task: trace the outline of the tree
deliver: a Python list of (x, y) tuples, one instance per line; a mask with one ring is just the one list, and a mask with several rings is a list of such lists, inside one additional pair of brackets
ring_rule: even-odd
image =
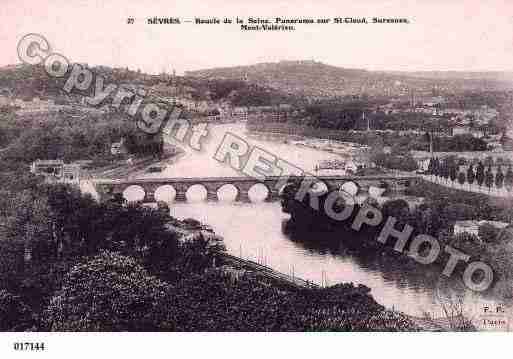
[(435, 174), (436, 176), (440, 176), (441, 174), (441, 163), (439, 158), (435, 158)]
[(27, 262), (31, 261), (33, 256), (33, 248), (36, 247), (50, 249), (53, 245), (51, 241), (51, 210), (46, 197), (27, 190), (16, 195), (16, 201), (12, 210), (12, 216), (9, 218), (7, 226), (7, 237), (11, 239), (22, 240), (24, 244), (25, 260)]
[(459, 172), (458, 177), (458, 182), (461, 186), (462, 185), (464, 184), (466, 180), (465, 173), (463, 172)]
[(429, 175), (430, 174), (434, 174), (435, 169), (434, 168), (434, 158), (430, 158), (427, 171)]
[(470, 205), (465, 204), (461, 203), (451, 203), (443, 208), (442, 212), (439, 213), (439, 215), (443, 215), (448, 222), (463, 220), (470, 220), (476, 217), (477, 213), (476, 208)]
[(492, 171), (491, 165), (489, 165), (485, 174), (485, 183), (486, 187), (490, 190), (494, 183), (494, 177)]
[(495, 176), (495, 186), (499, 189), (503, 187), (504, 177), (504, 175), (502, 171), (501, 165), (499, 165)]
[(399, 221), (407, 221), (409, 214), (409, 205), (405, 200), (401, 199), (394, 200), (389, 200), (384, 203), (382, 208), (383, 218), (391, 217), (395, 217)]
[(430, 164), (432, 160), (432, 169), (431, 174), (435, 176), (439, 176), (439, 169), (440, 165), (438, 159), (439, 158), (434, 157), (430, 162)]
[(507, 190), (510, 191), (513, 187), (513, 170), (510, 163), (510, 166), (509, 164), (508, 169), (505, 178), (505, 185)]
[(29, 307), (22, 302), (20, 297), (14, 295), (4, 290), (0, 290), (0, 331), (21, 331), (28, 330), (35, 325), (35, 320), (32, 312)]
[(478, 231), (478, 235), (481, 240), (486, 243), (496, 243), (498, 238), (498, 235), (500, 231), (498, 228), (488, 223), (485, 223), (479, 227)]
[(457, 166), (455, 162), (453, 161), (452, 160), (449, 164), (449, 177), (453, 183), (457, 178)]
[[(48, 199), (48, 203), (52, 212), (51, 220), (53, 229), (52, 233), (54, 242), (56, 243), (56, 256), (59, 257), (70, 252), (80, 250), (84, 250), (86, 254), (94, 253), (104, 242), (106, 235), (108, 226), (104, 226), (105, 220), (111, 212), (105, 207), (98, 203), (89, 195), (84, 195), (77, 189), (67, 185), (58, 185), (45, 188)], [(116, 207), (118, 211), (122, 209)]]
[(476, 172), (476, 180), (479, 186), (483, 186), (481, 185), (483, 184), (485, 179), (484, 166), (481, 161), (478, 164)]
[(65, 276), (62, 287), (51, 300), (46, 312), (48, 328), (52, 331), (152, 331), (162, 329), (159, 316), (162, 311), (163, 302), (169, 289), (169, 285), (150, 275), (135, 259), (110, 252), (104, 252), (86, 263), (74, 266)]
[(443, 178), (448, 179), (449, 177), (450, 170), (449, 169), (449, 161), (450, 160), (446, 159), (442, 161), (441, 162), (441, 175)]
[(470, 185), (474, 183), (475, 178), (474, 167), (473, 169), (473, 164), (470, 164), (468, 169), (467, 170), (467, 181)]

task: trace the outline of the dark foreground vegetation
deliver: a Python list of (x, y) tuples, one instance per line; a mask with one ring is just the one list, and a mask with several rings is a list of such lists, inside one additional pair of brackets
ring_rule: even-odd
[(385, 330), (415, 330), (415, 326), (404, 315), (387, 311), (370, 296), (368, 287), (343, 284), (323, 289), (293, 289), (271, 283), (256, 273), (230, 267), (215, 259), (219, 251), (223, 251), (222, 243), (201, 236), (184, 242), (170, 224), (180, 224), (164, 210), (117, 202), (99, 203), (68, 186), (47, 186), (28, 176), (17, 190), (5, 191), (0, 207), (2, 226), (0, 242), (0, 331), (224, 331)]

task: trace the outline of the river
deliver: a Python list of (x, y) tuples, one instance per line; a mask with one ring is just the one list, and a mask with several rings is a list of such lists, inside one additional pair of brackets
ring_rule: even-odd
[[(399, 310), (411, 315), (421, 316), (426, 312), (438, 317), (443, 315), (439, 297), (446, 297), (445, 284), (440, 275), (441, 269), (424, 267), (420, 263), (416, 269), (377, 253), (364, 253), (346, 247), (342, 241), (334, 241), (329, 234), (313, 233), (297, 235), (287, 229), (288, 214), (282, 212), (279, 201), (270, 203), (261, 201), (265, 194), (262, 189), (257, 188), (249, 194), (255, 203), (236, 203), (232, 201), (235, 195), (235, 189), (227, 187), (220, 192), (221, 202), (205, 202), (202, 187), (189, 190), (187, 203), (172, 203), (171, 215), (181, 219), (194, 218), (213, 227), (216, 232), (223, 237), (228, 251), (232, 254), (266, 264), (279, 271), (321, 284), (331, 285), (340, 282), (351, 282), (368, 286), (374, 298), (387, 308)], [(213, 156), (225, 133), (231, 132), (245, 138), (253, 145), (257, 145), (306, 171), (314, 172), (315, 166), (322, 160), (341, 159), (336, 154), (280, 141), (267, 141), (246, 136), (244, 123), (212, 126), (205, 149), (199, 152), (185, 147), (185, 155), (170, 165), (161, 173), (144, 175), (144, 177), (178, 177), (243, 176), (238, 172), (214, 160)], [(485, 299), (466, 291), (463, 295), (464, 309), (473, 316), (480, 314), (485, 305), (493, 305), (494, 301)], [(169, 191), (158, 191), (156, 195), (159, 199), (171, 201), (173, 194)], [(351, 156), (352, 148), (348, 145), (347, 152)]]

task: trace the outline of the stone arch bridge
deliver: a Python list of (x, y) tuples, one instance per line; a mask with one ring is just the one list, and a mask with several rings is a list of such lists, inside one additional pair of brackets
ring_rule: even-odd
[[(295, 180), (300, 182), (304, 177), (289, 177), (287, 183), (281, 176), (270, 176), (262, 180), (249, 177), (209, 177), (187, 178), (156, 178), (109, 180), (97, 179), (93, 181), (101, 201), (109, 200), (124, 192), (128, 187), (135, 186), (141, 187), (145, 194), (142, 202), (147, 203), (156, 202), (155, 193), (159, 187), (169, 185), (173, 187), (176, 193), (174, 201), (187, 201), (186, 191), (194, 185), (202, 185), (206, 190), (208, 201), (218, 201), (218, 190), (225, 185), (233, 185), (237, 191), (236, 201), (250, 202), (249, 192), (252, 187), (258, 184), (263, 184), (268, 190), (266, 201), (274, 201), (279, 199), (280, 192), (286, 184)], [(418, 176), (410, 175), (382, 176), (319, 176), (315, 178), (326, 184), (328, 190), (337, 189), (346, 182), (354, 182), (358, 187), (358, 194), (368, 192), (369, 187), (386, 184), (389, 190), (396, 192), (402, 191), (420, 180)]]

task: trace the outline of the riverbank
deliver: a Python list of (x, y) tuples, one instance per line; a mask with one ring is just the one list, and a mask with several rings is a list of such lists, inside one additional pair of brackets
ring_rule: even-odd
[[(428, 316), (420, 317), (405, 314), (393, 309), (387, 309), (376, 303), (371, 293), (371, 289), (363, 285), (355, 286), (351, 283), (340, 283), (330, 286), (322, 287), (316, 284), (293, 275), (282, 273), (264, 264), (232, 255), (222, 251), (216, 251), (214, 269), (229, 276), (232, 281), (240, 281), (257, 282), (279, 291), (294, 293), (298, 292), (305, 293), (317, 293), (328, 292), (336, 288), (345, 288), (342, 292), (353, 291), (359, 295), (368, 296), (371, 301), (379, 306), (379, 313), (375, 314), (374, 325), (380, 326), (386, 330), (425, 331), (452, 331), (471, 330), (475, 329), (461, 316), (448, 316), (444, 318), (433, 318)], [(186, 230), (179, 224), (182, 241), (192, 241), (204, 238), (214, 239), (219, 242), (219, 237), (212, 232), (202, 230), (203, 226), (198, 223), (197, 228)], [(356, 296), (352, 299), (343, 298), (352, 307), (357, 307), (361, 305), (361, 300)], [(372, 305), (368, 311), (377, 310)]]
[(143, 156), (130, 159), (119, 159), (110, 164), (85, 171), (84, 175), (84, 179), (99, 178), (106, 178), (111, 179), (136, 177), (145, 173), (151, 167), (156, 166), (160, 166), (164, 167), (168, 165), (176, 162), (179, 158), (185, 154), (185, 151), (179, 147), (166, 144), (164, 147), (164, 154), (159, 158), (155, 158), (155, 156)]
[(341, 141), (322, 137), (317, 138), (294, 134), (280, 133), (279, 134), (272, 132), (251, 130), (249, 127), (248, 132), (248, 136), (253, 139), (268, 141), (273, 141), (298, 147), (301, 147), (336, 155), (339, 159), (323, 160), (318, 162), (314, 168), (315, 175), (345, 175), (348, 173), (356, 173), (359, 163), (354, 159), (363, 151), (368, 148), (367, 146), (345, 141)]
[[(261, 264), (224, 253), (219, 253), (222, 262), (229, 265), (232, 270), (241, 270), (249, 271), (256, 273), (280, 288), (299, 289), (311, 289), (318, 290), (322, 288), (319, 285), (297, 277), (278, 272), (271, 268)], [(433, 318), (427, 315), (423, 317), (408, 315), (398, 311), (384, 309), (382, 316), (388, 319), (392, 323), (398, 320), (405, 322), (410, 321), (411, 329), (423, 331), (432, 331), (436, 332), (441, 331), (450, 331), (473, 330), (472, 325), (461, 315)], [(336, 284), (336, 286), (347, 284)]]

